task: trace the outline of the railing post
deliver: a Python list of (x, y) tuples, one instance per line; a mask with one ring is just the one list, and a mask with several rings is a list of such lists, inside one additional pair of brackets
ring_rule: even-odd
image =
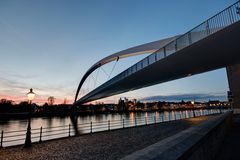
[(42, 125), (40, 128), (40, 137), (39, 141), (41, 144), (42, 140)]
[(164, 48), (164, 59), (166, 56), (166, 48), (164, 46), (163, 50)]
[(228, 10), (229, 15), (231, 24), (235, 22), (234, 21), (232, 10), (232, 8), (231, 6)]
[(124, 124), (124, 119), (122, 119), (122, 121), (123, 129), (125, 127)]
[(237, 5), (236, 9), (236, 13), (239, 14), (240, 14), (240, 9)]
[(168, 115), (169, 121), (171, 120), (170, 115), (170, 111)]
[(179, 113), (180, 117), (180, 121), (182, 118), (181, 111)]
[(0, 146), (2, 149), (3, 145), (3, 135), (4, 131), (2, 129), (1, 136), (1, 146)]
[(71, 130), (70, 126), (71, 127), (69, 123), (69, 137), (71, 136), (70, 133), (70, 128)]
[(193, 117), (195, 118), (196, 117), (195, 112), (195, 110), (193, 110)]
[(135, 126), (137, 126), (137, 120), (135, 116)]
[(191, 32), (188, 33), (189, 45), (192, 44), (191, 33)]
[(92, 120), (90, 123), (90, 133), (92, 133)]
[(156, 125), (156, 116), (154, 116), (154, 122)]
[(147, 117), (145, 117), (145, 125), (147, 125)]
[(176, 117), (176, 111), (174, 111), (174, 116), (175, 122), (177, 120)]
[(108, 120), (108, 129), (110, 132), (110, 120)]
[(207, 35), (210, 35), (209, 23), (207, 19), (206, 24)]

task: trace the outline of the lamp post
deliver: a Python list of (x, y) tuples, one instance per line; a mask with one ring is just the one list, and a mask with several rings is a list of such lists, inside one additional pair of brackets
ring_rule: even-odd
[(195, 118), (196, 117), (195, 112), (195, 108), (194, 107), (195, 101), (191, 101), (191, 103), (193, 106), (193, 117)]
[(33, 100), (35, 96), (35, 92), (34, 94), (32, 87), (30, 90), (31, 91), (27, 93), (28, 100), (29, 104), (29, 109), (28, 120), (28, 124), (26, 136), (25, 143), (24, 147), (30, 147), (31, 145), (31, 108), (32, 100)]

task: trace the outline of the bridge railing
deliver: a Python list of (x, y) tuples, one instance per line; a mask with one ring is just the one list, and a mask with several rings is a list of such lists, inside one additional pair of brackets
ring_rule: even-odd
[(237, 1), (237, 2), (215, 15), (210, 18), (194, 28), (186, 33), (180, 36), (163, 47), (146, 57), (132, 66), (127, 69), (106, 82), (83, 97), (82, 98), (83, 101), (87, 99), (93, 95), (97, 94), (99, 90), (102, 90), (109, 86), (109, 85), (114, 84), (138, 71), (139, 71), (154, 63), (167, 57), (174, 53), (187, 47), (223, 29), (237, 22), (239, 22), (240, 18), (240, 1)]
[[(162, 112), (158, 112), (153, 116), (148, 116), (129, 118), (114, 120), (109, 120), (97, 122), (93, 122), (77, 124), (77, 127), (80, 132), (80, 135), (86, 134), (90, 134), (96, 132), (112, 130), (124, 128), (140, 126), (159, 123), (177, 120), (195, 117), (216, 114), (223, 113), (232, 110), (230, 109), (205, 109), (203, 110), (192, 110), (178, 111)], [(31, 138), (32, 142), (40, 142), (48, 140), (61, 138), (75, 136), (74, 124), (65, 125), (50, 127), (43, 127), (35, 128), (31, 129)], [(23, 130), (5, 131), (2, 130), (0, 140), (0, 148), (3, 147), (18, 145), (24, 144), (27, 130)]]
[(145, 58), (135, 64), (118, 75), (113, 78), (109, 81), (105, 83), (106, 86), (111, 83), (113, 83), (130, 75), (148, 66), (174, 53), (191, 45), (192, 44), (197, 42), (207, 37), (212, 34), (229, 26), (234, 23), (238, 22), (240, 19), (240, 0), (232, 5), (215, 15), (194, 28), (166, 45)]

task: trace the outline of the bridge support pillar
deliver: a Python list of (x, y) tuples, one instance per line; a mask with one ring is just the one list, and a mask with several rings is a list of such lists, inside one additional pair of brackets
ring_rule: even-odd
[(229, 87), (231, 94), (232, 92), (233, 98), (233, 106), (234, 114), (239, 114), (240, 112), (240, 64), (234, 64), (236, 65), (226, 67), (227, 74), (228, 78)]

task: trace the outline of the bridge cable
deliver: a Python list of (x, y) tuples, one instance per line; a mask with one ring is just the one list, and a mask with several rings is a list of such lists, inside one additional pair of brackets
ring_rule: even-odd
[(101, 68), (104, 73), (108, 76), (110, 75), (102, 68)]
[(117, 63), (119, 59), (119, 57), (117, 57), (116, 61), (112, 69), (108, 78), (109, 80), (110, 78), (112, 73), (115, 68)]
[(97, 72), (96, 77), (94, 83), (94, 89), (96, 86), (97, 80), (100, 69), (100, 67)]
[(87, 95), (89, 83), (90, 82), (89, 79), (86, 79), (86, 82), (82, 90), (81, 89), (79, 95), (83, 94), (82, 95), (82, 98), (85, 94), (86, 93)]
[[(96, 79), (92, 74), (92, 78), (94, 82), (94, 84), (93, 88), (97, 87), (96, 86), (97, 80), (99, 73), (100, 69), (102, 69), (102, 70), (106, 75), (107, 77), (108, 75), (108, 80), (110, 78), (112, 73), (114, 70), (119, 59), (119, 57), (117, 57), (116, 61), (109, 75), (107, 72), (102, 68), (104, 67), (99, 67), (98, 72), (97, 70)], [(89, 92), (89, 87), (90, 79), (88, 82), (88, 87), (87, 88)]]

